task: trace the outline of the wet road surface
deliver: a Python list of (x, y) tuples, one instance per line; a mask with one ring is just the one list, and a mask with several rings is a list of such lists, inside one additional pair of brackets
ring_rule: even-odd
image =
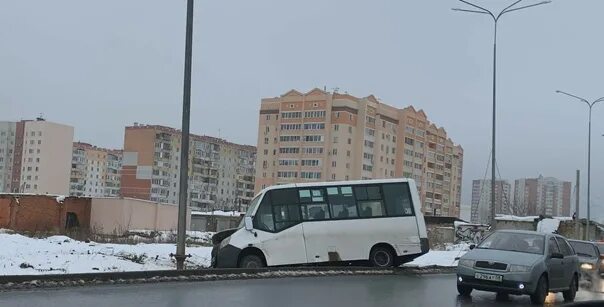
[[(210, 306), (214, 307), (233, 306), (265, 307), (270, 306), (331, 306), (335, 307), (396, 306), (529, 306), (530, 301), (528, 296), (510, 296), (508, 301), (498, 302), (493, 293), (474, 291), (471, 299), (457, 297), (455, 275), (447, 275), (395, 276), (347, 276), (267, 279), (223, 281), (163, 283), (54, 289), (27, 290), (8, 292), (0, 292), (0, 306), (20, 307), (25, 306), (65, 307), (72, 306), (108, 306), (115, 307), (138, 306), (144, 307), (167, 306), (177, 307)], [(583, 290), (577, 293), (577, 301), (604, 299), (604, 295)], [(563, 304), (562, 294), (550, 294), (547, 305), (554, 306)]]

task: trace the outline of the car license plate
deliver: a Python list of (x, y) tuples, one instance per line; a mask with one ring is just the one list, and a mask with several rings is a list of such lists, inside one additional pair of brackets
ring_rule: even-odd
[(489, 281), (502, 282), (502, 275), (489, 274), (479, 273), (475, 273), (475, 279), (485, 280)]

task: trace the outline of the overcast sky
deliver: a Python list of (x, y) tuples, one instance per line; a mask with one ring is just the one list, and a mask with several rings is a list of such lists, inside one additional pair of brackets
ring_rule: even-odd
[[(374, 94), (385, 102), (400, 108), (410, 105), (425, 110), (430, 120), (445, 128), (451, 138), (465, 148), (463, 194), (463, 204), (470, 205), (471, 180), (484, 178), (490, 150), (491, 124), (492, 22), (487, 16), (452, 12), (451, 7), (462, 7), (456, 0), (409, 1), (319, 0), (292, 1), (276, 0), (197, 1), (195, 7), (191, 131), (200, 134), (219, 135), (231, 141), (256, 145), (257, 114), (261, 97), (277, 96), (293, 88), (303, 91), (316, 87), (338, 88), (356, 96)], [(181, 114), (186, 0), (33, 1), (0, 1), (0, 120), (32, 119), (41, 113), (49, 120), (74, 126), (76, 139), (107, 147), (122, 147), (124, 126), (137, 122), (179, 127)], [(594, 100), (604, 95), (604, 68), (601, 14), (604, 10), (603, 0), (554, 0), (551, 4), (508, 14), (500, 20), (498, 60), (498, 162), (502, 178), (536, 177), (541, 174), (574, 181), (575, 169), (586, 171), (587, 129), (587, 107), (579, 101), (554, 93), (557, 88)], [(592, 213), (604, 218), (604, 103), (593, 112), (592, 171)], [(513, 0), (475, 0), (492, 9), (502, 8)], [(584, 175), (582, 193), (586, 190)]]

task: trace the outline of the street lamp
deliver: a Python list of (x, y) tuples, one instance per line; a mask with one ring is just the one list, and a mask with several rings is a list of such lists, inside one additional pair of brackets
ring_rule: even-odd
[(588, 163), (587, 170), (588, 174), (587, 183), (587, 213), (586, 236), (586, 240), (589, 240), (590, 208), (590, 198), (591, 164), (591, 124), (592, 110), (593, 106), (599, 102), (604, 101), (604, 96), (594, 101), (590, 102), (585, 99), (572, 94), (557, 90), (556, 93), (563, 94), (579, 100), (587, 104), (589, 108), (588, 138)]
[(537, 3), (519, 7), (515, 6), (524, 0), (518, 0), (505, 8), (496, 15), (492, 12), (482, 7), (464, 0), (458, 0), (472, 7), (475, 9), (468, 9), (454, 8), (451, 10), (462, 12), (474, 13), (490, 15), (493, 19), (494, 25), (493, 56), (493, 87), (492, 92), (493, 96), (492, 119), (492, 162), (491, 169), (492, 167), (491, 190), (491, 225), (495, 225), (495, 207), (496, 173), (496, 70), (497, 38), (497, 26), (500, 17), (507, 13), (541, 5), (550, 3), (552, 1), (542, 1)]

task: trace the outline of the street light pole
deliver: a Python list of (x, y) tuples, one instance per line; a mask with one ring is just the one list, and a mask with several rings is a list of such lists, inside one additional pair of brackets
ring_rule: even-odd
[(454, 11), (473, 13), (484, 14), (491, 16), (494, 23), (493, 57), (493, 67), (492, 110), (492, 154), (491, 166), (492, 170), (491, 183), (491, 206), (490, 210), (491, 218), (491, 225), (495, 227), (495, 216), (496, 212), (495, 208), (496, 202), (496, 80), (497, 48), (497, 30), (499, 18), (507, 13), (549, 3), (552, 1), (544, 1), (537, 3), (520, 7), (514, 7), (524, 0), (518, 0), (505, 8), (496, 15), (489, 10), (477, 5), (464, 0), (458, 0), (472, 7), (475, 9), (467, 9), (453, 8)]
[(588, 175), (587, 182), (587, 215), (586, 234), (585, 236), (588, 241), (590, 240), (589, 232), (590, 218), (590, 196), (591, 174), (591, 124), (592, 112), (593, 106), (600, 102), (604, 101), (604, 96), (594, 101), (590, 102), (585, 99), (572, 94), (557, 90), (556, 93), (558, 93), (566, 95), (579, 100), (587, 104), (589, 108), (588, 133), (588, 156), (587, 177)]
[(181, 140), (181, 147), (180, 164), (178, 222), (177, 225), (177, 247), (175, 257), (177, 264), (177, 270), (184, 270), (184, 262), (187, 257), (185, 253), (186, 223), (188, 190), (188, 172), (189, 150), (190, 99), (191, 97), (191, 73), (192, 51), (193, 16), (194, 0), (187, 0), (186, 34), (185, 43), (184, 83), (183, 88), (183, 94)]

